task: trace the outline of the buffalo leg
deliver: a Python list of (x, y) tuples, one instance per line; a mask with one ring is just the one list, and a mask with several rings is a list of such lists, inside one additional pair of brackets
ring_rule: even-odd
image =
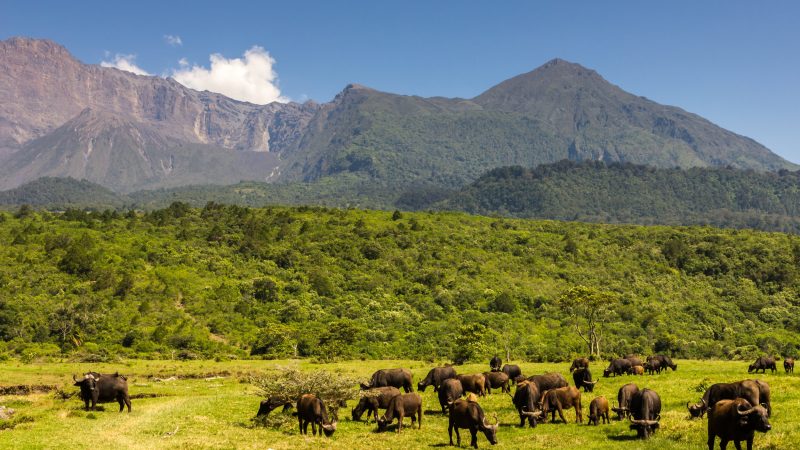
[(459, 428), (457, 427), (455, 427), (455, 431), (457, 439), (457, 446), (460, 447), (461, 445), (460, 435)]
[(714, 450), (715, 435), (714, 435), (710, 433), (707, 441), (708, 449), (709, 450)]
[(300, 417), (298, 417), (299, 425), (299, 429), (301, 434), (305, 434), (304, 431), (303, 423), (303, 419)]
[[(565, 418), (562, 407), (559, 402), (557, 410), (559, 416), (561, 420), (564, 424), (568, 423)], [(552, 421), (555, 422), (555, 420)]]
[(421, 429), (422, 420), (423, 412), (421, 404), (417, 412), (418, 418), (418, 429)]
[(90, 400), (85, 400), (85, 410), (88, 411), (89, 411), (90, 407)]
[(317, 426), (316, 421), (312, 421), (311, 423), (312, 431), (312, 435), (315, 436), (316, 436), (317, 432)]
[(454, 425), (452, 419), (449, 423), (448, 430), (449, 438), (450, 442), (448, 443), (452, 446), (453, 445), (453, 441), (452, 437)]
[(471, 428), (470, 426), (471, 441), (470, 445), (475, 448), (477, 449), (478, 448), (477, 439), (477, 427), (473, 426)]

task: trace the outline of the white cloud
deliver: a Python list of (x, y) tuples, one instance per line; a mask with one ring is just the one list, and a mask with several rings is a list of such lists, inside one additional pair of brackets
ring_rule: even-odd
[(183, 43), (181, 37), (177, 35), (171, 35), (167, 34), (163, 36), (166, 43), (174, 47), (178, 46), (182, 46)]
[(189, 67), (188, 61), (183, 59), (178, 63), (182, 66), (172, 72), (172, 77), (180, 83), (190, 88), (198, 90), (206, 90), (222, 94), (235, 99), (260, 104), (266, 104), (272, 102), (289, 102), (288, 98), (282, 96), (277, 85), (277, 74), (273, 69), (275, 61), (266, 50), (259, 46), (254, 46), (245, 52), (243, 58), (233, 58), (229, 59), (220, 54), (211, 54), (210, 59), (211, 64), (210, 69), (196, 65)]
[(116, 54), (110, 61), (103, 61), (99, 64), (103, 67), (110, 67), (140, 75), (152, 75), (147, 72), (135, 64), (135, 60), (136, 56), (134, 55)]

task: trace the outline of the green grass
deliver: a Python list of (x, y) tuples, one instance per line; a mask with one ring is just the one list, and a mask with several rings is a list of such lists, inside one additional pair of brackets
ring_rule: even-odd
[[(349, 408), (340, 410), (339, 426), (333, 438), (300, 437), (294, 417), (285, 429), (278, 430), (253, 426), (251, 420), (258, 407), (259, 398), (254, 387), (245, 381), (250, 374), (267, 373), (279, 367), (297, 366), (303, 369), (324, 369), (366, 377), (378, 368), (407, 367), (413, 371), (415, 384), (432, 365), (416, 361), (355, 361), (321, 365), (302, 361), (246, 361), (214, 362), (131, 361), (115, 365), (62, 363), (28, 364), (6, 362), (0, 365), (0, 385), (31, 384), (57, 384), (72, 392), (70, 374), (91, 370), (110, 372), (117, 370), (129, 376), (130, 394), (159, 394), (154, 398), (133, 399), (133, 413), (116, 413), (117, 403), (105, 405), (105, 411), (86, 413), (78, 399), (59, 400), (53, 393), (0, 397), (0, 403), (15, 408), (21, 419), (14, 429), (0, 432), (0, 448), (308, 448), (315, 447), (348, 449), (357, 448), (383, 449), (439, 447), (448, 445), (447, 419), (438, 413), (438, 402), (431, 388), (423, 394), (425, 415), (421, 431), (407, 427), (399, 434), (392, 432), (376, 433), (376, 425), (350, 421)], [(518, 419), (508, 395), (496, 393), (479, 401), (488, 414), (497, 413), (501, 423), (496, 448), (550, 448), (615, 449), (621, 448), (666, 449), (706, 448), (706, 420), (687, 420), (686, 401), (696, 401), (701, 396), (694, 388), (702, 382), (724, 382), (748, 378), (746, 363), (738, 362), (680, 360), (678, 370), (655, 376), (602, 378), (594, 393), (583, 394), (583, 416), (588, 417), (588, 406), (594, 395), (604, 395), (613, 401), (620, 385), (631, 381), (657, 391), (663, 402), (661, 429), (648, 442), (635, 441), (626, 421), (593, 427), (574, 423), (574, 409), (566, 414), (571, 423), (541, 424), (535, 429), (517, 427)], [(756, 376), (769, 382), (772, 388), (773, 432), (757, 435), (756, 446), (761, 449), (793, 448), (800, 426), (800, 377), (781, 373)], [(525, 375), (556, 371), (568, 377), (568, 363), (520, 363)], [(487, 370), (488, 364), (471, 364), (457, 368), (460, 374)], [(168, 377), (172, 375), (184, 376), (175, 381), (157, 382), (150, 377)], [(462, 432), (462, 447), (469, 445), (469, 432)], [(488, 442), (480, 434), (479, 446), (488, 447)], [(599, 374), (602, 368), (594, 363), (592, 372)], [(204, 379), (221, 373), (226, 378)]]

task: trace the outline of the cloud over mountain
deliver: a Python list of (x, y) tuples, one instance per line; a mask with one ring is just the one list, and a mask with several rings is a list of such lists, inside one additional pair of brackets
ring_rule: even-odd
[(101, 67), (110, 67), (140, 75), (152, 75), (135, 64), (135, 60), (136, 56), (131, 54), (117, 54), (110, 60), (100, 62)]
[(283, 97), (277, 84), (277, 74), (273, 68), (275, 61), (265, 49), (259, 46), (253, 46), (240, 58), (227, 58), (220, 54), (211, 54), (210, 59), (210, 68), (194, 65), (182, 64), (181, 68), (173, 71), (171, 75), (178, 82), (190, 88), (202, 91), (206, 90), (222, 94), (234, 99), (259, 104), (265, 104), (273, 102), (287, 103), (289, 98)]

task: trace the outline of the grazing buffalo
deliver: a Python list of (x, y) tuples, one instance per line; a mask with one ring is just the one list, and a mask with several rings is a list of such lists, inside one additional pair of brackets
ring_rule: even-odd
[(496, 388), (494, 389), (500, 388), (502, 393), (510, 393), (509, 380), (508, 376), (502, 372), (484, 372), (483, 374), (485, 378), (485, 388), (487, 393), (491, 395), (491, 388)]
[(609, 404), (607, 399), (603, 396), (599, 396), (592, 400), (589, 407), (589, 416), (588, 425), (598, 425), (601, 418), (604, 424), (610, 423), (609, 414)]
[(401, 432), (403, 419), (407, 415), (411, 416), (412, 425), (416, 420), (420, 429), (422, 420), (422, 399), (418, 393), (404, 393), (396, 396), (392, 398), (386, 411), (377, 421), (379, 431), (384, 431), (391, 424), (395, 417), (398, 419), (398, 425), (397, 432)]
[(96, 403), (106, 403), (115, 401), (119, 403), (119, 412), (122, 412), (126, 405), (129, 413), (131, 412), (131, 403), (128, 391), (127, 378), (116, 373), (112, 374), (100, 374), (96, 372), (87, 372), (80, 381), (73, 375), (74, 386), (80, 387), (80, 397), (85, 403), (85, 408), (88, 412), (91, 402), (91, 410), (96, 410)]
[(604, 377), (608, 377), (613, 374), (614, 376), (626, 374), (630, 369), (632, 365), (630, 361), (626, 359), (618, 358), (610, 361), (610, 365), (604, 370), (603, 375)]
[(563, 423), (567, 423), (563, 413), (563, 409), (575, 408), (576, 414), (576, 423), (583, 423), (580, 389), (570, 386), (545, 391), (542, 395), (541, 399), (542, 421), (547, 421), (547, 412), (551, 412), (551, 421), (555, 423), (555, 417), (556, 411)]
[(656, 392), (646, 388), (633, 395), (630, 402), (630, 410), (631, 416), (629, 417), (631, 422), (630, 428), (637, 430), (637, 436), (640, 438), (647, 438), (654, 433), (659, 426), (661, 407), (661, 402), (660, 398)]
[(644, 375), (644, 367), (641, 365), (634, 365), (629, 369), (628, 374), (633, 375)]
[(477, 431), (483, 432), (490, 444), (494, 445), (498, 442), (496, 436), (499, 425), (499, 421), (495, 419), (495, 424), (491, 425), (487, 423), (484, 411), (476, 401), (459, 399), (451, 407), (449, 417), (449, 426), (448, 431), (450, 439), (450, 445), (453, 445), (452, 435), (455, 428), (457, 440), (457, 444), (460, 448), (461, 443), (459, 429), (469, 429), (471, 436), (471, 441), (470, 445), (475, 448), (478, 448), (477, 439)]
[(496, 354), (490, 361), (490, 371), (495, 372), (497, 372), (501, 371), (502, 361)]
[(677, 370), (677, 364), (674, 364), (670, 357), (665, 355), (651, 355), (653, 356), (648, 356), (647, 361), (650, 362), (654, 361), (658, 361), (660, 366), (662, 370), (666, 370), (668, 367), (674, 371)]
[(788, 358), (784, 358), (784, 363), (783, 361), (784, 368), (786, 373), (793, 373), (795, 361), (794, 358), (792, 358), (786, 357)]
[(412, 382), (412, 373), (407, 369), (400, 368), (398, 369), (382, 369), (375, 372), (371, 378), (369, 384), (361, 384), (361, 389), (364, 390), (379, 387), (384, 387), (391, 386), (399, 389), (402, 388), (407, 393), (413, 391)]
[(748, 369), (748, 373), (756, 372), (757, 374), (760, 369), (764, 374), (768, 368), (773, 373), (777, 370), (776, 366), (776, 362), (774, 357), (759, 357), (754, 363), (750, 365)]
[(464, 395), (464, 391), (461, 382), (455, 378), (445, 379), (438, 392), (438, 398), (444, 415), (449, 407), (449, 406)]
[(581, 368), (573, 372), (573, 380), (576, 388), (583, 388), (585, 392), (593, 392), (594, 386), (597, 382), (592, 380), (591, 371), (587, 368)]
[(378, 410), (388, 408), (390, 402), (393, 397), (401, 394), (399, 389), (390, 386), (370, 389), (362, 392), (362, 395), (357, 405), (351, 410), (352, 420), (356, 421), (361, 419), (362, 414), (366, 412), (368, 418), (370, 414), (374, 415), (375, 422), (378, 418)]
[(738, 398), (734, 400), (720, 400), (709, 414), (708, 429), (708, 450), (713, 450), (716, 437), (720, 436), (720, 447), (724, 450), (729, 441), (733, 441), (737, 450), (741, 449), (740, 441), (747, 441), (747, 450), (752, 450), (755, 431), (766, 432), (771, 429), (766, 409), (760, 405), (753, 406), (746, 399)]
[(584, 357), (574, 359), (570, 367), (570, 372), (572, 372), (579, 369), (584, 369), (589, 367), (589, 359)]
[(447, 379), (456, 377), (456, 370), (451, 366), (445, 366), (443, 367), (437, 367), (430, 370), (425, 378), (418, 383), (418, 390), (422, 391), (424, 392), (427, 386), (433, 386), (435, 392), (437, 392), (443, 381)]
[(510, 380), (516, 380), (516, 378), (522, 376), (522, 371), (518, 365), (506, 364), (502, 367), (501, 371), (508, 376)]
[(702, 419), (708, 409), (704, 399), (701, 399), (700, 403), (693, 405), (689, 402), (687, 402), (687, 408), (689, 412), (691, 420), (692, 419), (698, 418)]
[(456, 378), (460, 381), (465, 392), (472, 392), (480, 396), (486, 396), (486, 377), (482, 374), (466, 374), (464, 375), (457, 375)]
[(651, 360), (643, 363), (643, 367), (646, 373), (651, 375), (656, 374), (660, 374), (665, 368), (661, 366), (660, 360)]
[(537, 419), (541, 416), (541, 412), (538, 408), (540, 393), (535, 383), (525, 379), (517, 384), (515, 393), (512, 398), (513, 403), (520, 417), (520, 427), (524, 427), (526, 418), (531, 428), (536, 427), (537, 423)]
[(307, 434), (307, 429), (310, 422), (312, 429), (312, 435), (317, 435), (317, 425), (320, 425), (320, 434), (324, 434), (326, 437), (330, 437), (336, 431), (337, 423), (329, 421), (327, 410), (322, 400), (312, 394), (304, 394), (299, 399), (297, 403), (297, 408), (299, 424), (301, 434)]
[(261, 401), (256, 417), (260, 417), (269, 415), (273, 410), (278, 408), (282, 406), (284, 411), (288, 410), (293, 406), (291, 401), (285, 397), (279, 396), (270, 396), (269, 398)]
[(699, 408), (703, 404), (707, 407), (708, 411), (713, 411), (715, 405), (718, 401), (725, 400), (732, 400), (738, 398), (743, 398), (753, 405), (763, 405), (771, 416), (770, 389), (768, 383), (760, 380), (744, 380), (739, 382), (729, 383), (717, 383), (708, 388), (704, 394), (700, 404), (694, 405)]
[(637, 384), (629, 383), (624, 385), (619, 389), (617, 398), (618, 406), (617, 408), (612, 408), (612, 410), (618, 414), (617, 420), (621, 420), (630, 415), (630, 402), (633, 396), (640, 392)]
[(635, 355), (626, 355), (624, 359), (628, 360), (631, 364), (631, 366), (639, 366), (643, 365), (643, 363), (639, 357)]
[(557, 373), (546, 373), (548, 374), (537, 375), (527, 378), (534, 383), (535, 383), (540, 393), (542, 393), (547, 390), (559, 388), (568, 386), (566, 379), (561, 375)]

